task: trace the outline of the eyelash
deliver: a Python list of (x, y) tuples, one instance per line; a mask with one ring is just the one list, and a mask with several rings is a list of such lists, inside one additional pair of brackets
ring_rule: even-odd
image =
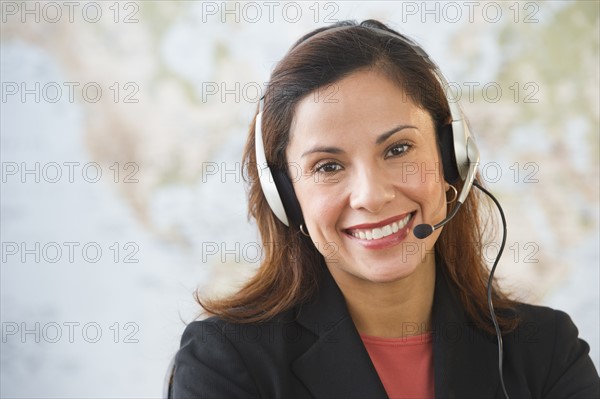
[[(338, 162), (334, 161), (323, 161), (316, 164), (313, 168), (312, 172), (315, 173), (333, 174), (342, 170), (342, 166)], [(386, 149), (385, 154), (385, 158), (394, 157), (398, 157), (409, 151), (412, 146), (409, 143), (403, 142), (399, 143), (395, 143)], [(388, 156), (388, 153), (391, 151), (402, 147), (403, 149), (400, 154), (393, 154)], [(323, 169), (331, 166), (337, 167), (336, 169), (327, 171)]]
[[(401, 156), (411, 149), (412, 145), (408, 143), (404, 142), (398, 142), (400, 143), (395, 143), (388, 148), (385, 153), (386, 155), (386, 158), (391, 157), (396, 157)], [(401, 153), (399, 154), (387, 155), (392, 150), (400, 148), (400, 147), (404, 147)]]
[[(342, 168), (340, 164), (334, 161), (325, 161), (316, 164), (313, 169), (313, 173), (321, 173), (330, 174), (335, 173), (341, 170)], [(326, 171), (322, 169), (328, 166), (337, 166), (336, 170), (330, 171)]]

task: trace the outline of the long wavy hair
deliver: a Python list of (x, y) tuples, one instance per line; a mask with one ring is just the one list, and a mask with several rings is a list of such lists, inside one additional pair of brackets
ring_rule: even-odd
[[(366, 20), (359, 24), (353, 21), (344, 21), (312, 31), (295, 43), (273, 71), (264, 98), (262, 129), (266, 158), (270, 166), (287, 170), (285, 151), (289, 141), (289, 133), (296, 105), (302, 98), (320, 88), (335, 83), (353, 72), (366, 69), (378, 70), (402, 88), (416, 105), (429, 112), (435, 124), (438, 146), (444, 126), (451, 118), (444, 89), (436, 77), (433, 66), (424, 59), (424, 55), (403, 41), (378, 31), (383, 30), (396, 35), (400, 35), (378, 21)], [(275, 217), (264, 196), (259, 181), (255, 155), (255, 128), (253, 119), (243, 154), (244, 173), (248, 185), (249, 217), (255, 219), (264, 247), (264, 258), (255, 275), (233, 295), (219, 299), (196, 298), (206, 312), (234, 322), (247, 323), (265, 321), (282, 312), (300, 304), (312, 296), (318, 287), (319, 275), (325, 265), (324, 259), (312, 243), (295, 228), (286, 226)], [(489, 273), (482, 253), (491, 217), (489, 203), (483, 201), (477, 190), (472, 190), (459, 212), (443, 229), (435, 245), (437, 267), (443, 267), (452, 284), (456, 287), (465, 310), (478, 327), (490, 333), (494, 331), (488, 311), (486, 287)], [(517, 320), (509, 315), (515, 304), (494, 285), (493, 298), (501, 329), (508, 332), (516, 326)], [(487, 212), (481, 213), (480, 205), (487, 206)], [(462, 186), (460, 182), (454, 186), (460, 191)]]

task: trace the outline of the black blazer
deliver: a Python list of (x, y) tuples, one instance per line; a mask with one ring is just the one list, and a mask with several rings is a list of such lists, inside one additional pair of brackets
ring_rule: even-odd
[[(342, 294), (329, 272), (324, 271), (317, 296), (313, 301), (283, 313), (270, 322), (244, 325), (229, 323), (215, 317), (189, 324), (183, 334), (180, 351), (176, 354), (172, 397), (219, 398), (387, 398), (385, 390), (349, 314)], [(510, 398), (600, 398), (600, 378), (588, 354), (589, 344), (577, 338), (578, 331), (567, 314), (544, 307), (521, 305), (518, 310), (522, 322), (516, 330), (504, 336), (504, 380)], [(443, 272), (437, 269), (433, 311), (434, 338), (433, 342), (435, 393), (436, 398), (503, 398), (498, 373), (498, 354), (496, 338), (480, 331), (469, 321), (455, 291)]]

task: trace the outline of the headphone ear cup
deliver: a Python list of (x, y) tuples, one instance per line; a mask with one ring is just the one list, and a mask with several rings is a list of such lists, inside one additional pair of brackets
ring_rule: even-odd
[(456, 162), (456, 158), (454, 146), (453, 129), (450, 123), (439, 128), (439, 135), (440, 149), (442, 160), (444, 175), (445, 180), (450, 183), (454, 183), (458, 181), (460, 176)]
[(278, 168), (272, 167), (271, 170), (274, 182), (278, 190), (280, 198), (285, 210), (286, 215), (289, 220), (291, 226), (300, 226), (304, 221), (300, 205), (296, 196), (291, 182), (287, 174), (284, 170)]

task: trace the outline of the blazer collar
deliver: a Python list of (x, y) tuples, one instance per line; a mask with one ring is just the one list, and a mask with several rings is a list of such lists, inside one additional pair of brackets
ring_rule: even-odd
[[(315, 334), (316, 342), (292, 363), (292, 370), (316, 398), (388, 398), (385, 390), (350, 316), (342, 293), (328, 270), (324, 267), (315, 299), (298, 308), (296, 318), (298, 323)], [(442, 267), (438, 266), (437, 270), (432, 318), (434, 330), (434, 368), (435, 394), (437, 398), (494, 397), (499, 391), (498, 365), (496, 339), (478, 330), (468, 319), (455, 290), (451, 287)]]
[(442, 267), (438, 264), (436, 275), (436, 282), (432, 315), (434, 332), (434, 375), (436, 398), (493, 398), (499, 393), (498, 352), (495, 336), (491, 336), (478, 329), (468, 317), (455, 289), (453, 289)]
[(318, 294), (315, 301), (304, 304), (297, 312), (297, 322), (312, 332), (317, 336), (316, 341), (306, 352), (295, 360), (292, 365), (292, 370), (314, 396), (318, 398), (354, 398), (358, 399), (377, 398), (388, 398), (385, 390), (374, 367), (350, 316), (342, 294), (330, 273), (325, 269), (322, 273)]

